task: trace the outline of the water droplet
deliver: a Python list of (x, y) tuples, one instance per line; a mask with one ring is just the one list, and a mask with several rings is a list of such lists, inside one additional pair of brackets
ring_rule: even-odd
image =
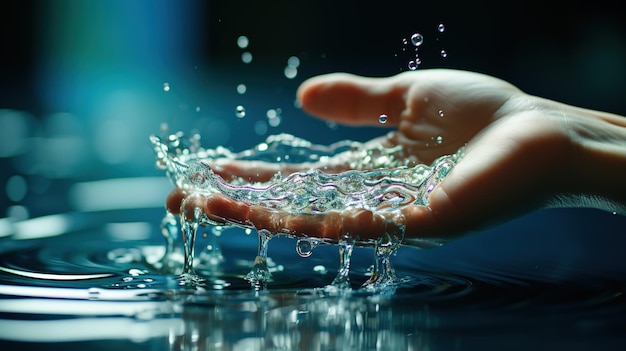
[(387, 123), (388, 119), (388, 116), (385, 114), (381, 114), (379, 117), (379, 123), (383, 124)]
[(445, 25), (442, 23), (440, 23), (437, 28), (438, 32), (443, 33), (445, 30)]
[(237, 44), (239, 48), (243, 49), (248, 47), (249, 43), (249, 39), (245, 36), (242, 35), (237, 38)]
[(164, 84), (163, 82), (163, 89), (165, 92), (169, 92), (170, 91), (170, 87), (169, 83), (165, 82)]
[(268, 124), (272, 127), (276, 127), (280, 125), (282, 121), (282, 119), (279, 114), (276, 117), (268, 118)]
[(239, 94), (243, 94), (246, 93), (247, 88), (245, 84), (239, 84), (236, 89)]
[(403, 45), (407, 45), (408, 44), (408, 40), (406, 38), (402, 38), (402, 43)]
[(440, 53), (441, 57), (446, 58), (447, 56), (448, 55), (446, 50), (441, 50)]
[(289, 67), (293, 67), (295, 68), (299, 67), (300, 63), (300, 59), (296, 56), (292, 56), (287, 59), (287, 64)]
[(313, 267), (313, 271), (320, 274), (324, 275), (327, 274), (327, 268), (325, 266), (321, 265), (317, 265)]
[(416, 62), (412, 60), (413, 61), (409, 61), (408, 66), (409, 69), (412, 70), (416, 70), (418, 66), (418, 62), (417, 64)]
[(298, 254), (302, 257), (310, 257), (314, 249), (318, 246), (321, 241), (317, 239), (305, 238), (303, 238), (298, 240), (296, 244), (296, 250)]
[(296, 77), (298, 72), (297, 67), (288, 65), (288, 66), (285, 67), (284, 72), (285, 77), (289, 79), (292, 79)]
[(439, 110), (438, 113), (439, 117), (444, 117), (444, 111), (443, 110)]
[(196, 112), (200, 112), (201, 110), (201, 109), (198, 105), (195, 109)]
[(242, 118), (245, 117), (246, 113), (246, 112), (245, 108), (241, 105), (238, 105), (236, 108), (236, 115), (238, 118)]
[(436, 139), (436, 143), (440, 145), (441, 143), (442, 145), (443, 140), (442, 136), (437, 136)]
[(241, 54), (241, 58), (244, 63), (249, 64), (252, 60), (252, 54), (249, 52), (244, 52)]
[(411, 41), (413, 45), (417, 47), (418, 46), (422, 45), (423, 41), (423, 37), (421, 34), (417, 33), (416, 33), (411, 36)]

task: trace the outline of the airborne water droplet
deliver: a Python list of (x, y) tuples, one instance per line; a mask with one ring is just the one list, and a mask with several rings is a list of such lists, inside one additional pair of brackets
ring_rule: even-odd
[(316, 239), (306, 238), (301, 238), (303, 239), (298, 239), (296, 243), (296, 251), (302, 258), (311, 256), (312, 253), (315, 248), (319, 245), (320, 241), (320, 240)]
[(439, 110), (438, 113), (439, 117), (444, 117), (444, 111), (443, 110)]
[(379, 123), (383, 124), (387, 123), (388, 119), (388, 116), (385, 114), (381, 114), (379, 117)]
[(438, 32), (443, 33), (445, 30), (445, 25), (442, 23), (440, 23), (437, 28)]
[(416, 70), (418, 66), (418, 63), (415, 61), (409, 61), (408, 66), (409, 69), (412, 70)]
[(241, 58), (243, 62), (247, 64), (251, 62), (252, 60), (252, 54), (249, 52), (244, 52), (241, 54)]
[(236, 115), (238, 118), (242, 118), (245, 117), (246, 113), (246, 112), (245, 108), (241, 105), (238, 105), (236, 108)]
[(438, 144), (442, 144), (443, 139), (442, 136), (437, 136), (436, 139), (436, 143)]
[(243, 49), (248, 47), (249, 43), (249, 39), (245, 36), (242, 35), (237, 38), (237, 44), (239, 48)]
[(440, 53), (441, 57), (446, 58), (447, 56), (447, 51), (443, 50), (441, 50)]
[(411, 41), (413, 45), (417, 47), (418, 46), (422, 45), (423, 41), (423, 37), (421, 34), (417, 33), (416, 33), (411, 36)]
[(239, 94), (244, 94), (246, 92), (247, 88), (245, 84), (239, 84), (236, 89)]
[(165, 82), (164, 84), (163, 82), (163, 91), (168, 92), (170, 91), (170, 87), (169, 83)]

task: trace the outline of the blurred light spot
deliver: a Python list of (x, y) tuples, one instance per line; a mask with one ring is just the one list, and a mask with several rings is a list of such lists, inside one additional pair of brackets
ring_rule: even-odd
[(7, 217), (11, 219), (14, 222), (22, 221), (28, 219), (29, 217), (29, 213), (28, 209), (24, 206), (18, 205), (14, 206), (10, 206), (7, 210)]
[[(87, 317), (58, 320), (0, 320), (0, 339), (32, 343), (66, 343), (83, 341), (110, 340), (120, 340), (143, 341), (153, 338), (164, 338), (168, 336), (172, 329), (182, 330), (183, 326), (182, 320), (177, 318), (168, 318), (148, 320), (124, 317), (96, 318)], [(60, 300), (56, 301), (49, 299), (22, 299), (12, 309), (20, 308), (16, 313), (31, 313), (39, 315), (46, 315), (54, 313), (49, 311), (52, 307), (62, 315), (83, 315), (90, 316), (101, 315), (112, 316), (119, 315), (123, 308), (127, 310), (122, 314), (145, 312), (147, 308), (157, 309), (144, 302), (123, 303), (118, 301), (106, 303), (99, 301), (95, 304), (91, 301)], [(65, 311), (60, 307), (66, 307)]]
[(6, 192), (7, 196), (11, 201), (18, 202), (22, 200), (25, 196), (27, 192), (27, 188), (28, 188), (26, 180), (22, 176), (18, 175), (14, 175), (7, 180), (6, 187)]
[(170, 190), (171, 186), (168, 179), (163, 177), (155, 177), (151, 178), (145, 177), (143, 178), (124, 178), (110, 179), (90, 182), (76, 183), (69, 189), (68, 194), (70, 203), (76, 210), (86, 212), (119, 209), (146, 208), (155, 208), (164, 207), (164, 201)]
[(300, 59), (296, 56), (290, 56), (287, 63), (289, 67), (293, 67), (295, 68), (299, 67), (300, 63)]
[(246, 85), (244, 84), (239, 84), (236, 89), (239, 94), (245, 94), (247, 89)]
[(266, 122), (264, 121), (257, 121), (254, 125), (254, 130), (257, 135), (264, 135), (266, 134), (268, 130), (268, 126)]
[(169, 83), (165, 82), (164, 84), (163, 82), (163, 91), (168, 92), (170, 91), (170, 87)]
[(284, 68), (284, 74), (286, 78), (291, 79), (295, 78), (297, 75), (298, 71), (296, 67), (288, 66)]
[(252, 60), (252, 54), (249, 52), (243, 52), (241, 56), (242, 61), (247, 64), (251, 62)]
[(17, 240), (22, 240), (39, 238), (52, 237), (67, 233), (72, 226), (73, 222), (72, 218), (67, 214), (58, 214), (56, 215), (52, 215), (34, 218), (15, 223), (15, 233), (13, 238)]
[(28, 119), (26, 115), (20, 112), (11, 110), (0, 110), (0, 157), (9, 157), (21, 153), (24, 149), (29, 132)]
[(245, 36), (242, 35), (237, 38), (237, 44), (239, 48), (244, 49), (248, 47), (249, 43), (249, 39)]
[(9, 218), (0, 218), (0, 238), (12, 235), (13, 233), (13, 224), (12, 226), (13, 221)]
[(130, 240), (145, 240), (149, 239), (151, 231), (151, 227), (150, 223), (146, 222), (130, 222), (126, 223), (108, 223), (105, 228), (105, 230), (112, 239), (117, 240), (125, 241)]

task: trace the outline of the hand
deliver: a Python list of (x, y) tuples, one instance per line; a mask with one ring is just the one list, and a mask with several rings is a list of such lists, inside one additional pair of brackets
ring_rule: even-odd
[[(388, 117), (387, 126), (395, 126), (398, 130), (368, 142), (385, 146), (401, 145), (411, 164), (430, 163), (439, 156), (456, 152), (458, 148), (467, 144), (465, 156), (431, 194), (428, 206), (407, 206), (394, 220), (406, 226), (405, 242), (418, 244), (427, 240), (445, 241), (472, 230), (477, 230), (545, 206), (585, 206), (626, 213), (626, 119), (620, 116), (578, 108), (526, 94), (507, 82), (488, 76), (470, 72), (450, 70), (417, 70), (386, 78), (368, 78), (339, 73), (315, 77), (303, 83), (296, 94), (304, 110), (321, 118), (349, 125), (379, 125), (378, 115), (385, 113)], [(366, 210), (355, 210), (317, 215), (290, 215), (235, 201), (216, 194), (201, 205), (209, 217), (279, 232), (284, 229), (297, 234), (336, 239), (347, 233), (358, 235), (362, 238), (375, 238), (386, 232), (386, 223)], [(277, 171), (285, 173), (301, 169), (320, 168), (336, 172), (348, 169), (350, 162), (331, 160), (324, 164), (296, 165), (238, 162), (214, 165), (214, 170), (226, 179), (238, 176), (251, 181), (266, 181)], [(168, 200), (168, 209), (176, 213), (185, 194), (176, 189)], [(442, 137), (440, 145), (434, 141), (437, 135)]]

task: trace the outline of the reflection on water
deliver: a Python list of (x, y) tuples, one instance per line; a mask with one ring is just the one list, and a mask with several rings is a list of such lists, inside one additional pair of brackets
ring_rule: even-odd
[[(626, 324), (623, 279), (592, 279), (590, 274), (600, 266), (582, 272), (575, 280), (550, 280), (526, 267), (533, 257), (524, 254), (528, 261), (515, 263), (514, 257), (499, 266), (453, 260), (445, 247), (425, 251), (404, 247), (397, 253), (397, 275), (407, 279), (394, 295), (374, 294), (359, 290), (348, 293), (318, 289), (332, 281), (337, 262), (337, 247), (321, 244), (310, 257), (301, 258), (293, 247), (293, 240), (277, 238), (269, 253), (274, 280), (265, 291), (251, 291), (244, 277), (252, 263), (249, 259), (256, 250), (256, 239), (238, 228), (221, 232), (222, 263), (212, 272), (204, 271), (210, 283), (193, 291), (181, 286), (176, 274), (161, 274), (153, 267), (164, 252), (158, 224), (159, 210), (125, 210), (116, 212), (64, 214), (65, 231), (52, 236), (29, 236), (13, 232), (0, 239), (0, 346), (4, 349), (47, 346), (52, 348), (186, 350), (383, 350), (518, 349), (555, 347), (612, 349), (623, 344)], [(356, 247), (350, 281), (357, 286), (368, 278), (372, 249)], [(209, 249), (211, 238), (200, 235), (197, 257), (214, 257)], [(145, 238), (145, 226), (136, 224), (148, 218), (150, 236)], [(119, 233), (125, 230), (129, 235), (125, 241)]]

